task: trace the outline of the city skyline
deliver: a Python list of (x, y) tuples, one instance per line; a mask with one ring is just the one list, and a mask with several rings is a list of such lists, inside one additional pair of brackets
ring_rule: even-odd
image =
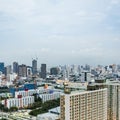
[(90, 0), (92, 1), (86, 0), (85, 1), (81, 0), (47, 0), (42, 1), (40, 0), (25, 0), (21, 2), (20, 0), (14, 1), (16, 0), (0, 0), (0, 46), (1, 44), (0, 51), (1, 49), (0, 56), (0, 62), (5, 62), (6, 64), (10, 64), (15, 61), (19, 62), (20, 64), (24, 63), (28, 65), (31, 65), (32, 58), (38, 58), (38, 64), (45, 63), (50, 65), (69, 64), (89, 64), (94, 65), (101, 64), (105, 65), (106, 64), (119, 64), (120, 58), (118, 51), (120, 50), (119, 46), (120, 40), (120, 27), (119, 29), (120, 23), (120, 0)]

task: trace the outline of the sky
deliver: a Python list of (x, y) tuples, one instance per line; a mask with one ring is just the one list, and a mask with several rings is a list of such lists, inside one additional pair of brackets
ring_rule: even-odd
[(120, 52), (119, 54), (120, 48), (120, 0), (0, 0), (0, 62), (4, 62), (7, 64), (12, 64), (13, 61), (17, 61), (21, 64), (23, 63), (29, 65), (31, 65), (32, 58), (38, 58), (38, 64), (45, 63), (50, 65), (79, 64), (88, 64), (92, 65), (103, 64), (114, 64), (112, 63), (119, 64), (120, 62)]

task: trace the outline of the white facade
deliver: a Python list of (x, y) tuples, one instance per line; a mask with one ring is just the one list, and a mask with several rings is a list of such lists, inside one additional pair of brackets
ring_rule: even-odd
[(3, 104), (7, 107), (9, 108), (14, 106), (20, 108), (27, 107), (29, 105), (34, 103), (34, 96), (29, 96), (25, 97), (19, 98), (14, 98), (3, 100), (2, 103)]
[(50, 100), (54, 100), (60, 98), (60, 94), (62, 93), (59, 92), (53, 92), (55, 93), (47, 94), (42, 94), (38, 96), (42, 99), (42, 102), (45, 102)]
[(35, 89), (37, 90), (33, 89), (32, 90), (28, 90), (24, 91), (26, 90), (20, 91), (16, 91), (15, 94), (16, 99), (18, 95), (22, 95), (22, 97), (29, 96), (30, 96), (36, 93), (39, 94), (49, 94), (50, 91), (58, 92), (62, 92), (60, 90), (54, 89), (47, 89), (41, 88), (43, 89)]
[(36, 90), (32, 89), (34, 90), (30, 90), (24, 91), (26, 90), (22, 91), (16, 91), (15, 93), (15, 97), (16, 99), (18, 95), (22, 95), (22, 97), (30, 96), (36, 93)]

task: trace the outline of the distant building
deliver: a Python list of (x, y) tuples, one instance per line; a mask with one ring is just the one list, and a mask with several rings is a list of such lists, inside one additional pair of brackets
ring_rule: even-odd
[(13, 62), (13, 73), (19, 74), (18, 73), (18, 63), (17, 62)]
[(6, 75), (8, 75), (12, 73), (12, 69), (11, 65), (7, 66), (6, 67)]
[(4, 75), (5, 71), (4, 62), (0, 62), (0, 73), (1, 71)]
[(69, 94), (65, 94), (61, 95), (60, 100), (61, 115), (61, 119), (59, 120), (107, 120), (107, 90), (106, 88), (104, 89), (95, 90), (91, 91), (75, 92)]
[(28, 66), (27, 67), (27, 76), (31, 76), (32, 74), (32, 67)]
[(32, 71), (33, 75), (37, 75), (37, 60), (33, 59), (32, 62)]
[(27, 66), (23, 64), (21, 65), (19, 65), (18, 68), (18, 75), (21, 77), (27, 77)]
[(41, 78), (46, 79), (46, 64), (41, 64)]
[(50, 74), (53, 75), (58, 75), (59, 72), (59, 68), (58, 67), (54, 67), (50, 69)]
[(81, 81), (84, 82), (90, 82), (91, 79), (90, 72), (86, 71), (83, 71), (81, 74)]

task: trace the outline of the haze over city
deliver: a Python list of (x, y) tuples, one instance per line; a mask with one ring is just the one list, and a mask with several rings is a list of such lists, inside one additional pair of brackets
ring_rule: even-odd
[(59, 0), (22, 0), (24, 1), (18, 0), (0, 0), (0, 61), (3, 61), (7, 64), (11, 64), (14, 60), (22, 63), (31, 64), (32, 58), (38, 57), (40, 63), (46, 63), (50, 65), (63, 64), (93, 64), (91, 65), (98, 64), (110, 64), (114, 63), (118, 64), (120, 60), (120, 53), (119, 55), (120, 47), (119, 48), (120, 40), (120, 0)]

